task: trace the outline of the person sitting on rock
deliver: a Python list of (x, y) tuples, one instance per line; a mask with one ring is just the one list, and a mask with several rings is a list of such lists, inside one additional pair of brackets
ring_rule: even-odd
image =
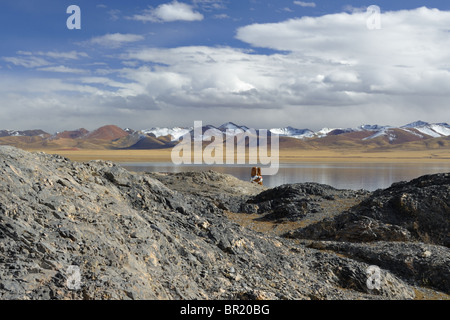
[(263, 178), (261, 174), (261, 168), (259, 167), (253, 167), (251, 171), (251, 181), (252, 183), (256, 183), (262, 185), (263, 185)]

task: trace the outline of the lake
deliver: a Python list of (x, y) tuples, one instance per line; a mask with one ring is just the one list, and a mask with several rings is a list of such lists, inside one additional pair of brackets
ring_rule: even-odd
[[(426, 163), (422, 164), (414, 163), (335, 163), (331, 162), (329, 163), (312, 163), (290, 164), (280, 164), (280, 168), (277, 175), (273, 176), (264, 176), (264, 186), (273, 187), (285, 184), (308, 182), (315, 182), (330, 185), (336, 188), (343, 189), (354, 189), (352, 190), (365, 189), (371, 191), (381, 188), (388, 188), (392, 183), (402, 181), (408, 181), (423, 175), (437, 173), (450, 172), (450, 163), (442, 163), (434, 164)], [(250, 175), (251, 165), (230, 165), (222, 166), (214, 165), (210, 166), (202, 165), (175, 165), (171, 163), (121, 163), (121, 165), (128, 170), (136, 172), (169, 172), (200, 171), (215, 170), (215, 171), (232, 175), (242, 180), (249, 181)]]

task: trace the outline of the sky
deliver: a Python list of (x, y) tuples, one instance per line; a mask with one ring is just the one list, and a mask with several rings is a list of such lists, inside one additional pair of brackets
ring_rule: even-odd
[[(90, 130), (109, 124), (136, 129), (171, 126), (192, 127), (195, 121), (218, 126), (228, 121), (258, 129), (290, 126), (310, 129), (355, 127), (364, 124), (372, 124), (400, 126), (418, 120), (433, 122), (450, 122), (450, 1), (325, 0), (319, 1), (267, 0), (175, 0), (171, 1), (119, 0), (1, 0), (0, 8), (0, 129), (42, 129), (50, 133), (81, 128)], [(79, 12), (67, 9), (72, 5), (78, 6)]]

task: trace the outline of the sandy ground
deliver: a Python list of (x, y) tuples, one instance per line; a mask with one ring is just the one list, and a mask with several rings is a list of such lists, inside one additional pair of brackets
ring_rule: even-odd
[[(279, 159), (280, 163), (322, 162), (341, 162), (384, 163), (450, 163), (450, 150), (401, 151), (389, 152), (360, 152), (350, 151), (346, 152), (328, 151), (294, 150), (281, 150)], [(171, 157), (171, 149), (163, 149), (161, 150), (45, 150), (44, 152), (51, 154), (58, 154), (75, 161), (106, 160), (117, 162), (172, 162)], [(31, 151), (41, 151), (39, 150), (28, 150)]]

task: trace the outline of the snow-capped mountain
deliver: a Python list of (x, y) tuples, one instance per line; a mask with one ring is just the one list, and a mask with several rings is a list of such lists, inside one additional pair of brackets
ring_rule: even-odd
[(369, 140), (384, 136), (388, 137), (389, 141), (392, 142), (396, 141), (398, 139), (398, 135), (402, 132), (416, 137), (420, 139), (433, 138), (445, 137), (450, 136), (450, 126), (446, 123), (438, 123), (432, 124), (418, 120), (420, 121), (413, 122), (400, 127), (389, 126), (369, 125), (365, 125), (358, 127), (359, 130), (364, 131), (370, 131), (375, 132), (362, 140)]
[[(114, 148), (147, 149), (170, 148), (177, 144), (182, 136), (189, 134), (194, 141), (212, 141), (211, 136), (228, 137), (241, 133), (245, 133), (252, 137), (262, 134), (263, 128), (253, 128), (228, 122), (217, 127), (212, 125), (204, 125), (200, 128), (186, 127), (156, 127), (144, 130), (136, 130), (129, 128), (122, 129), (114, 125), (107, 125), (92, 131), (81, 128), (76, 130), (58, 132), (54, 134), (49, 134), (41, 130), (0, 130), (0, 144), (41, 148), (76, 148), (91, 147), (97, 144), (103, 148), (109, 145)], [(298, 147), (329, 148), (352, 147), (372, 148), (389, 147), (406, 143), (412, 143), (413, 148), (429, 148), (435, 146), (442, 148), (450, 147), (450, 125), (444, 122), (432, 123), (417, 121), (402, 126), (378, 125), (364, 124), (354, 128), (325, 128), (315, 131), (308, 129), (301, 129), (289, 126), (285, 127), (267, 129), (269, 133), (278, 135), (283, 138), (280, 141), (280, 147), (294, 148)], [(428, 143), (428, 139), (437, 139), (436, 143), (432, 141)]]
[(359, 126), (355, 128), (344, 129), (338, 128), (331, 129), (329, 128), (325, 128), (315, 132), (314, 137), (322, 138), (331, 135), (336, 135), (344, 133), (357, 132), (371, 132), (372, 134), (362, 139), (364, 140), (369, 140), (384, 136), (388, 137), (391, 142), (395, 141), (398, 137), (398, 133), (394, 132), (397, 130), (403, 131), (405, 133), (413, 135), (419, 138), (430, 138), (428, 137), (436, 138), (450, 136), (450, 126), (446, 123), (436, 123), (432, 124), (422, 121), (416, 121), (400, 127), (385, 125), (373, 125), (367, 124)]
[(362, 126), (357, 127), (357, 130), (364, 131), (378, 131), (383, 130), (387, 128), (390, 128), (390, 126), (371, 125), (370, 125), (366, 124), (364, 125), (360, 125)]
[(401, 127), (404, 128), (414, 128), (421, 127), (429, 125), (429, 123), (419, 120), (420, 121), (417, 121), (407, 124)]
[(249, 127), (245, 126), (241, 126), (237, 125), (232, 122), (228, 122), (224, 124), (223, 124), (216, 129), (220, 129), (219, 130), (226, 133), (226, 131), (232, 132), (238, 130), (240, 130), (245, 131), (250, 129)]
[(276, 134), (280, 136), (290, 137), (300, 139), (313, 137), (315, 134), (312, 130), (306, 129), (297, 129), (290, 126), (283, 128), (273, 128), (269, 130), (271, 133)]
[(395, 129), (392, 127), (384, 126), (380, 126), (380, 128), (376, 130), (368, 130), (366, 131), (371, 131), (375, 132), (371, 135), (367, 137), (362, 139), (363, 140), (369, 140), (384, 136), (387, 136), (390, 142), (392, 142), (395, 140), (396, 136), (390, 132), (391, 129)]
[(22, 131), (18, 130), (0, 130), (0, 137), (12, 137), (31, 136), (37, 136), (44, 137), (49, 135), (49, 134), (43, 131), (38, 129), (39, 130), (26, 130)]
[(446, 123), (442, 123), (430, 124), (426, 122), (421, 121), (417, 121), (406, 125), (400, 128), (406, 130), (410, 129), (414, 129), (420, 132), (421, 133), (435, 138), (445, 136), (450, 136), (450, 126)]
[(210, 125), (206, 125), (201, 128), (201, 131), (193, 129), (189, 132), (194, 141), (206, 141), (211, 140), (212, 136), (221, 136), (223, 137), (225, 133), (225, 130), (222, 130), (214, 126)]
[[(416, 121), (400, 127), (385, 125), (376, 125), (366, 124), (353, 128), (324, 128), (317, 131), (313, 131), (309, 129), (301, 129), (290, 126), (279, 128), (274, 128), (268, 129), (272, 134), (276, 134), (282, 137), (288, 137), (298, 139), (323, 138), (330, 136), (335, 136), (355, 132), (368, 133), (361, 139), (365, 141), (381, 137), (387, 137), (391, 143), (399, 139), (399, 135), (408, 136), (410, 140), (414, 138), (417, 139), (434, 138), (450, 136), (450, 126), (446, 123), (429, 123), (422, 121)], [(184, 135), (189, 133), (194, 140), (210, 140), (211, 136), (216, 135), (234, 135), (249, 130), (249, 127), (242, 125), (238, 125), (232, 122), (227, 122), (217, 127), (210, 125), (205, 125), (202, 127), (201, 134), (194, 132), (194, 128), (173, 127), (171, 128), (157, 127), (150, 129), (140, 131), (143, 135), (154, 134), (157, 138), (172, 135), (172, 141), (177, 141)]]
[(187, 133), (188, 133), (194, 128), (184, 128), (180, 127), (166, 128), (154, 127), (156, 128), (141, 130), (141, 134), (142, 133), (147, 135), (152, 134), (157, 138), (170, 135), (172, 136), (172, 141), (176, 141), (181, 137)]
[(200, 140), (209, 140), (212, 136), (223, 135), (234, 135), (249, 130), (248, 126), (240, 126), (235, 124), (231, 122), (228, 122), (217, 127), (210, 125), (206, 125), (202, 127), (201, 134), (196, 133), (193, 127), (188, 128), (178, 127), (168, 128), (164, 128), (156, 127), (151, 129), (141, 130), (141, 133), (146, 134), (144, 135), (153, 134), (157, 138), (170, 135), (172, 136), (172, 141), (177, 141), (188, 132), (195, 141)]
[(369, 140), (384, 136), (388, 138), (390, 142), (394, 142), (398, 139), (400, 134), (404, 135), (405, 134), (410, 135), (409, 139), (413, 139), (412, 135), (419, 139), (436, 138), (450, 136), (450, 126), (446, 123), (438, 123), (432, 124), (418, 120), (420, 121), (413, 122), (400, 127), (391, 126), (369, 125), (368, 124), (359, 126), (353, 131), (360, 131), (372, 132), (374, 133), (362, 139), (365, 140)]

